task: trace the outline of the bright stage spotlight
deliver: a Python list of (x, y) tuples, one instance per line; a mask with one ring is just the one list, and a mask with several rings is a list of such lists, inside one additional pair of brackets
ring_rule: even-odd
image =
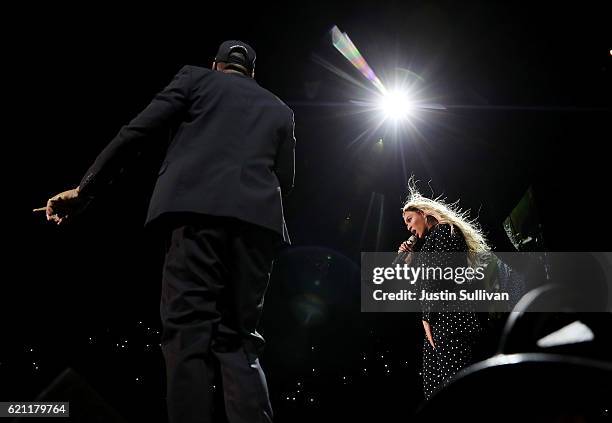
[(386, 118), (390, 118), (396, 121), (408, 118), (414, 110), (414, 107), (407, 93), (400, 91), (390, 91), (380, 98), (379, 109), (381, 109), (385, 115)]

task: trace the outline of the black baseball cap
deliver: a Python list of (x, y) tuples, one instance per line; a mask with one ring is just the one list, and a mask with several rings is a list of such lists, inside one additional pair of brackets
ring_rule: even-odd
[[(244, 66), (250, 74), (254, 70), (255, 66), (256, 55), (255, 51), (251, 46), (244, 42), (236, 40), (228, 40), (221, 44), (215, 57), (215, 62), (219, 62), (232, 63)], [(239, 58), (234, 56), (230, 57), (230, 54), (236, 51), (240, 52), (244, 54), (245, 60)]]

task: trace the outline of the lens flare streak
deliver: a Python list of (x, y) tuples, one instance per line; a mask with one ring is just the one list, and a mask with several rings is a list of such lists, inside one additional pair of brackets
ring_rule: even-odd
[(368, 64), (362, 55), (350, 39), (346, 33), (342, 33), (337, 26), (334, 26), (331, 31), (333, 45), (345, 58), (369, 80), (373, 83), (375, 87), (379, 90), (382, 95), (386, 95), (387, 91), (382, 83)]

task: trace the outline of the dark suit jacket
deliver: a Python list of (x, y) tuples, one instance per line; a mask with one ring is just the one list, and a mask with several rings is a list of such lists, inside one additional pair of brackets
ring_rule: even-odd
[(182, 212), (232, 217), (270, 229), (280, 234), (286, 243), (290, 243), (283, 213), (283, 199), (292, 190), (294, 183), (294, 123), (292, 110), (273, 94), (258, 85), (253, 78), (236, 74), (229, 74), (192, 66), (185, 66), (139, 115), (123, 128), (97, 158), (80, 183), (81, 195), (94, 196), (101, 186), (107, 185), (123, 170), (133, 153), (146, 148), (154, 133), (167, 128), (177, 128), (165, 155), (150, 202), (146, 225), (165, 215)]

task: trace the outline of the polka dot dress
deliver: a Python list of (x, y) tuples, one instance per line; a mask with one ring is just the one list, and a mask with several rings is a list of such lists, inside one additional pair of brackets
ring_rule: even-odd
[[(446, 385), (452, 376), (465, 367), (473, 363), (473, 348), (479, 337), (484, 333), (476, 313), (469, 311), (450, 311), (454, 308), (451, 302), (443, 303), (443, 310), (450, 310), (446, 312), (430, 312), (431, 304), (426, 301), (422, 301), (422, 319), (430, 323), (435, 348), (433, 348), (424, 334), (423, 351), (423, 365), (422, 374), (425, 399), (428, 400), (436, 390)], [(463, 236), (458, 228), (454, 227), (451, 234), (451, 226), (447, 224), (438, 224), (431, 229), (427, 235), (415, 247), (415, 251), (423, 253), (436, 253), (434, 254), (418, 254), (413, 265), (418, 265), (450, 267), (467, 265), (467, 256), (458, 263), (458, 257), (464, 257), (461, 255), (444, 253), (467, 251), (467, 245)], [(437, 281), (420, 281), (421, 287), (427, 291), (441, 289), (434, 286)], [(465, 304), (461, 306), (465, 309)]]

